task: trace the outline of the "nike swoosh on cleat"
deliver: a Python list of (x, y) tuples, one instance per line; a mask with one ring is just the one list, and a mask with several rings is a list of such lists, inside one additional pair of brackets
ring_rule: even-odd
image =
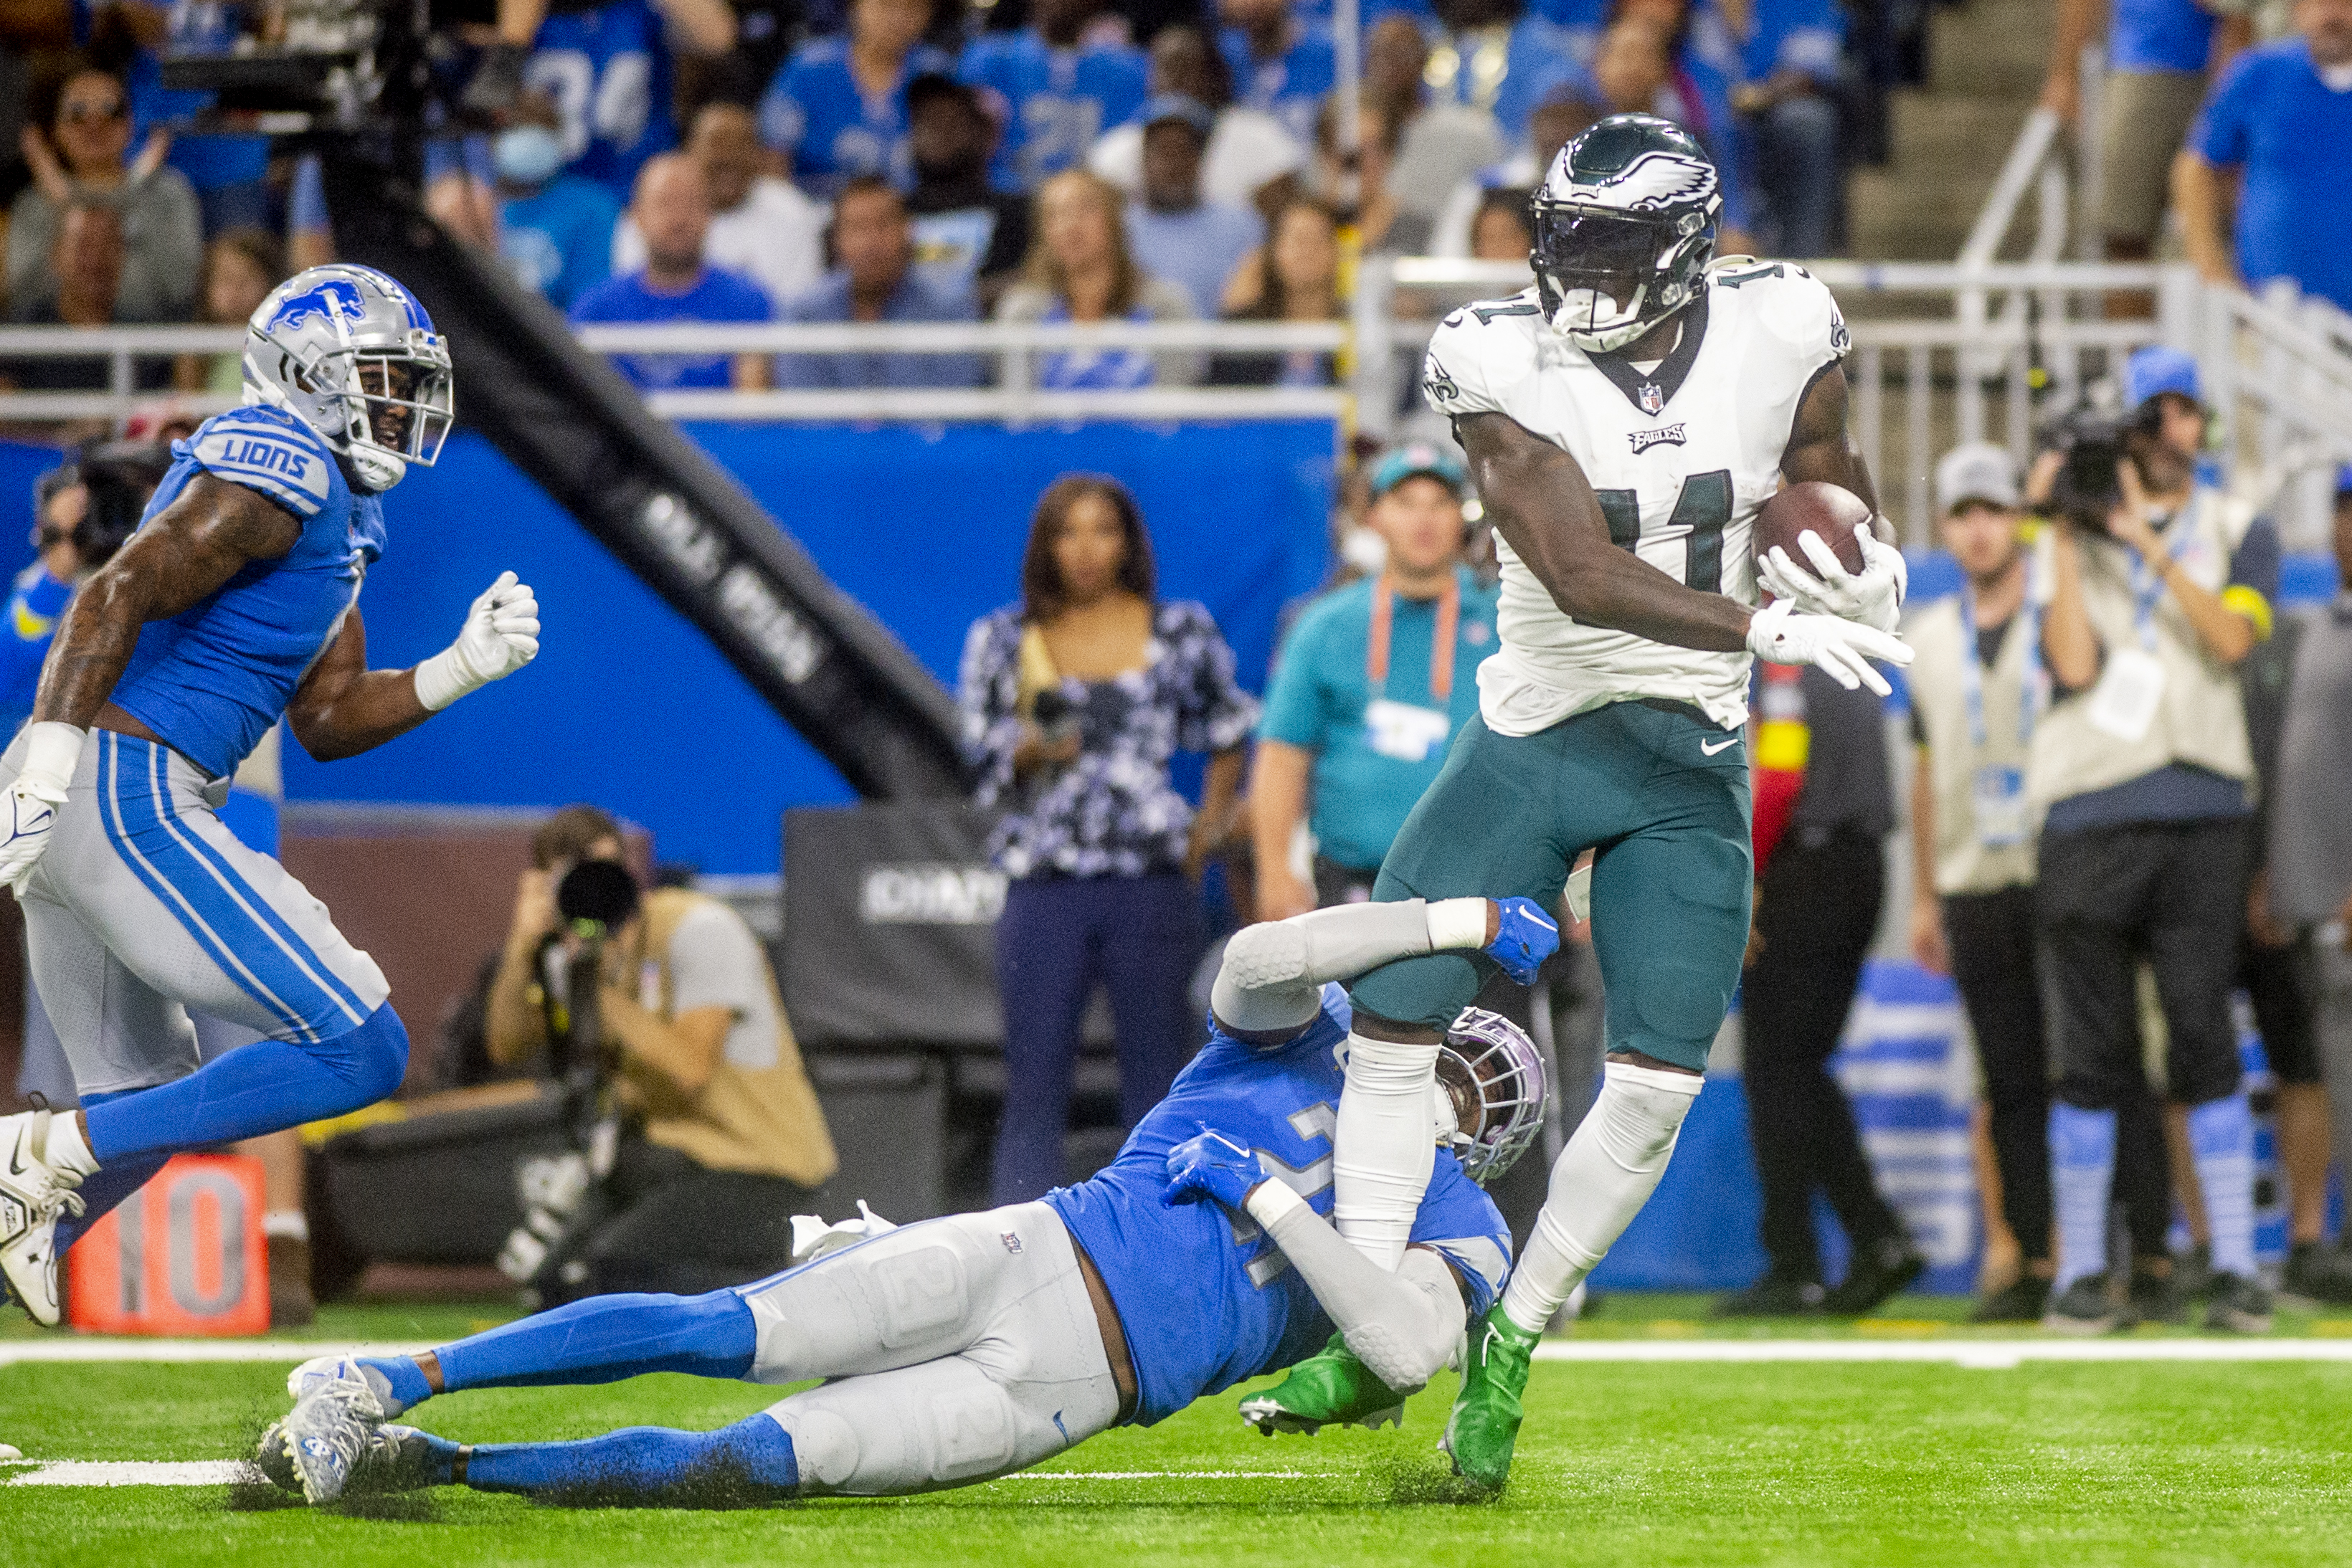
[(1704, 756), (1712, 757), (1738, 743), (1739, 737), (1732, 737), (1712, 744), (1705, 742), (1699, 743), (1699, 748)]

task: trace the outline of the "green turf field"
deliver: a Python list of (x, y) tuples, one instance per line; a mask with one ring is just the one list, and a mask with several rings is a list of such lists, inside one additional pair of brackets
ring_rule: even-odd
[[(454, 1490), (366, 1500), (315, 1513), (260, 1488), (12, 1486), (0, 1490), (0, 1563), (49, 1565), (460, 1563), (893, 1563), (1199, 1564), (1228, 1562), (1702, 1564), (2341, 1563), (2352, 1560), (2352, 1363), (2027, 1364), (1999, 1371), (1915, 1364), (1538, 1364), (1515, 1482), (1500, 1503), (1465, 1501), (1433, 1451), (1451, 1378), (1414, 1400), (1404, 1431), (1264, 1440), (1239, 1425), (1228, 1394), (1150, 1430), (1107, 1434), (1045, 1467), (1070, 1479), (1017, 1479), (922, 1500), (819, 1503), (734, 1511), (565, 1511)], [(192, 1460), (236, 1458), (283, 1405), (281, 1364), (0, 1364), (0, 1437), (36, 1460)], [(416, 1419), (445, 1435), (475, 1441), (578, 1437), (632, 1423), (716, 1427), (761, 1406), (772, 1392), (659, 1375), (600, 1389), (472, 1392), (434, 1401)], [(336, 1310), (310, 1337), (437, 1338), (500, 1314), (485, 1308)], [(1579, 1337), (1683, 1338), (1702, 1333), (1692, 1300), (1615, 1302)], [(1951, 1306), (1915, 1300), (1858, 1330), (1743, 1324), (1737, 1334), (1955, 1337)]]

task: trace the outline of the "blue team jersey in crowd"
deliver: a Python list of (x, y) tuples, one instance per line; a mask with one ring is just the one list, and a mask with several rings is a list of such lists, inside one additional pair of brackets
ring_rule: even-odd
[(41, 668), (59, 618), (73, 591), (71, 584), (53, 578), (37, 559), (18, 574), (5, 609), (5, 627), (0, 627), (0, 737), (12, 737), (32, 712)]
[(2246, 50), (2235, 58), (2216, 85), (2189, 140), (2189, 148), (2214, 167), (2243, 169), (2235, 230), (2237, 267), (2252, 287), (2280, 276), (2352, 311), (2352, 206), (2344, 200), (2347, 183), (2352, 183), (2352, 91), (2334, 91), (2319, 78), (2306, 41), (2296, 36)]
[(622, 207), (602, 184), (564, 173), (530, 194), (504, 199), (499, 207), (499, 250), (511, 272), (524, 285), (566, 311), (579, 297), (610, 277), (614, 235)]
[(2196, 0), (2116, 0), (2110, 27), (2110, 68), (2136, 72), (2160, 70), (2201, 73), (2206, 68), (2219, 16)]
[(296, 544), (282, 559), (249, 561), (222, 587), (177, 616), (145, 625), (111, 698), (169, 746), (215, 777), (228, 776), (280, 716), (295, 690), (353, 605), (369, 565), (383, 553), (384, 533), (379, 497), (353, 493), (334, 456), (309, 426), (289, 412), (249, 405), (208, 419), (192, 437), (173, 444), (175, 460), (145, 510), (150, 519), (170, 505), (200, 473), (246, 486), (280, 506), (302, 524)]
[(1082, 163), (1087, 152), (1102, 132), (1124, 124), (1139, 111), (1147, 95), (1148, 67), (1142, 51), (1128, 46), (1098, 45), (1066, 50), (1051, 47), (1035, 28), (1017, 32), (983, 35), (967, 47), (958, 69), (962, 79), (993, 96), (992, 110), (1000, 112), (1005, 128), (991, 169), (992, 181), (1001, 189), (1029, 192), (1048, 176)]
[(1218, 43), (1234, 80), (1236, 102), (1277, 118), (1304, 148), (1316, 145), (1316, 123), (1322, 103), (1336, 84), (1336, 44), (1328, 24), (1297, 24), (1289, 48), (1273, 59), (1261, 61), (1252, 54), (1246, 33), (1230, 26), (1221, 31)]
[[(677, 295), (660, 293), (646, 287), (644, 270), (609, 277), (575, 300), (568, 316), (573, 323), (685, 323), (766, 322), (773, 319), (772, 302), (756, 283), (719, 267), (707, 267), (692, 288)], [(724, 390), (731, 384), (733, 355), (722, 354), (625, 354), (614, 356), (614, 368), (641, 390)]]
[[(1556, 98), (1578, 97), (1598, 103), (1601, 97), (1585, 66), (1577, 59), (1570, 36), (1542, 16), (1529, 13), (1512, 25), (1504, 39), (1501, 83), (1494, 90), (1490, 109), (1507, 143), (1516, 147), (1528, 140), (1533, 111)], [(1456, 68), (1442, 87), (1433, 89), (1433, 98), (1474, 106), (1482, 96), (1486, 62), (1480, 57), (1487, 46), (1474, 35), (1457, 35), (1444, 41), (1455, 52)]]
[(865, 96), (853, 73), (845, 37), (817, 38), (801, 47), (779, 73), (759, 106), (760, 134), (768, 146), (791, 157), (793, 178), (808, 189), (827, 193), (852, 178), (879, 174), (903, 189), (913, 183), (905, 88), (916, 75), (953, 72), (953, 63), (944, 52), (924, 45), (910, 50), (890, 91), (877, 99)]
[[(1140, 1388), (1137, 1423), (1156, 1424), (1203, 1396), (1297, 1362), (1324, 1346), (1334, 1327), (1300, 1277), (1257, 1225), (1209, 1201), (1171, 1207), (1161, 1202), (1166, 1155), (1207, 1125), (1252, 1148), (1321, 1215), (1332, 1203), (1332, 1148), (1349, 1017), (1345, 994), (1327, 986), (1323, 1012), (1303, 1034), (1279, 1048), (1252, 1048), (1213, 1029), (1209, 1042), (1129, 1137), (1114, 1162), (1088, 1181), (1045, 1196), (1098, 1270), (1119, 1315)], [(1440, 1151), (1412, 1237), (1445, 1253), (1469, 1285), (1473, 1318), (1490, 1307), (1507, 1270), (1511, 1236), (1498, 1209), (1449, 1154)]]
[(528, 87), (548, 93), (561, 111), (567, 172), (597, 181), (625, 202), (639, 167), (652, 156), (669, 150), (677, 141), (671, 111), (671, 64), (661, 16), (645, 0), (614, 0), (595, 8), (549, 16), (541, 27), (524, 71)]

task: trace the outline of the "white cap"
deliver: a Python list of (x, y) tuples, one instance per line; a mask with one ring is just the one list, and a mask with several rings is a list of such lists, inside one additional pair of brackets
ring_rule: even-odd
[(1937, 464), (1934, 476), (1937, 506), (1941, 514), (1948, 515), (1967, 501), (1981, 501), (2004, 508), (2016, 508), (2021, 501), (2016, 465), (2006, 448), (1988, 442), (1966, 443), (1948, 451)]

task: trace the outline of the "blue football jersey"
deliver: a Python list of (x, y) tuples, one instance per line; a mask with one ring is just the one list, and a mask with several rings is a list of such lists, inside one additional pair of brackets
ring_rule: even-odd
[(256, 490), (292, 514), (302, 525), (295, 547), (282, 559), (247, 562), (227, 583), (178, 616), (144, 626), (111, 699), (172, 747), (215, 777), (229, 775), (280, 716), (304, 675), (330, 643), (356, 599), (368, 566), (383, 553), (384, 535), (379, 497), (353, 493), (333, 455), (302, 420), (278, 408), (247, 406), (215, 416), (173, 447), (175, 460), (147, 507), (142, 525), (172, 504), (200, 473)]
[(562, 117), (563, 149), (570, 172), (597, 181), (625, 203), (639, 167), (652, 156), (669, 150), (677, 141), (671, 111), (671, 61), (660, 15), (645, 0), (614, 0), (596, 8), (548, 16), (541, 26), (524, 69), (527, 86), (550, 95)]
[[(1161, 1202), (1166, 1155), (1208, 1125), (1258, 1152), (1268, 1168), (1327, 1217), (1332, 1205), (1332, 1153), (1348, 1031), (1348, 1003), (1338, 987), (1328, 987), (1323, 1013), (1304, 1033), (1279, 1048), (1252, 1047), (1213, 1030), (1209, 1042), (1132, 1134), (1114, 1162), (1092, 1179), (1045, 1197), (1094, 1261), (1118, 1312), (1140, 1385), (1138, 1424), (1156, 1424), (1202, 1396), (1302, 1359), (1324, 1346), (1335, 1328), (1296, 1270), (1254, 1222), (1207, 1201), (1171, 1207)], [(1412, 1236), (1446, 1254), (1470, 1286), (1474, 1316), (1490, 1307), (1507, 1270), (1511, 1237), (1501, 1214), (1451, 1155), (1441, 1150)]]
[(1140, 110), (1147, 95), (1148, 68), (1144, 53), (1129, 46), (1100, 45), (1075, 49), (1054, 49), (1034, 27), (1017, 33), (984, 34), (967, 47), (958, 70), (962, 78), (988, 94), (1005, 128), (990, 172), (1000, 190), (1031, 192), (1046, 177), (1079, 164), (1103, 131), (1125, 124)]
[(1303, 148), (1316, 145), (1317, 120), (1322, 103), (1336, 85), (1336, 44), (1328, 24), (1299, 25), (1288, 49), (1276, 58), (1261, 61), (1252, 54), (1246, 35), (1239, 28), (1223, 28), (1218, 42), (1236, 85), (1236, 102), (1276, 117)]
[(913, 183), (906, 97), (906, 85), (919, 74), (952, 72), (953, 63), (945, 53), (925, 45), (909, 52), (890, 91), (877, 99), (866, 97), (851, 70), (847, 40), (837, 37), (814, 39), (800, 47), (776, 77), (759, 107), (761, 136), (768, 146), (791, 157), (793, 177), (806, 189), (829, 193), (852, 178), (879, 174), (904, 190)]

